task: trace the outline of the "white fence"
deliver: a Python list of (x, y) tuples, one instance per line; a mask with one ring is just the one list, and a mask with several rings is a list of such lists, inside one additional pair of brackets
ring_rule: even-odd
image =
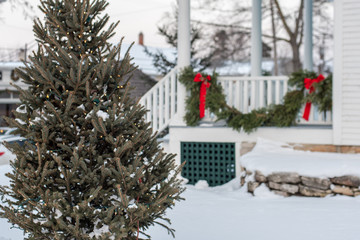
[[(287, 76), (261, 76), (257, 77), (237, 76), (219, 76), (218, 81), (222, 86), (226, 97), (227, 103), (242, 112), (247, 113), (254, 109), (268, 106), (272, 104), (281, 104), (285, 95), (289, 89)], [(160, 132), (167, 127), (177, 111), (177, 67), (169, 73), (141, 98), (140, 103), (149, 110), (146, 116), (146, 121), (151, 122), (153, 130)], [(299, 112), (299, 116), (297, 122), (301, 124), (316, 125), (332, 125), (332, 116), (330, 111), (324, 114), (318, 112), (316, 107), (312, 106), (309, 121), (306, 121), (301, 118), (303, 109)], [(208, 120), (212, 120), (211, 115), (207, 112), (206, 116)]]
[[(283, 98), (289, 89), (288, 84), (288, 76), (261, 76), (257, 77), (243, 76), (233, 76), (229, 77), (225, 76), (219, 76), (218, 81), (222, 86), (226, 97), (227, 103), (242, 112), (247, 113), (254, 109), (265, 107), (274, 104), (279, 104), (283, 103)], [(318, 125), (332, 125), (332, 112), (320, 113), (316, 107), (312, 106), (309, 118), (309, 121), (302, 119), (303, 107), (300, 112), (297, 121), (299, 124)]]
[(177, 109), (177, 78), (178, 72), (177, 68), (175, 68), (170, 72), (151, 89), (140, 99), (140, 103), (148, 109), (146, 116), (146, 121), (151, 123), (154, 132), (161, 132), (169, 125), (170, 121), (176, 113)]

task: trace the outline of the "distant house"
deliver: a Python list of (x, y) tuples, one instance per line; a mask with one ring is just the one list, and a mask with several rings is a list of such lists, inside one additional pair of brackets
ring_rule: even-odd
[(130, 85), (132, 88), (130, 95), (131, 97), (136, 99), (136, 100), (140, 99), (143, 95), (157, 83), (157, 81), (153, 79), (153, 78), (146, 74), (142, 71), (138, 69), (133, 72), (133, 75), (130, 81)]
[[(154, 66), (151, 57), (147, 55), (144, 51), (144, 46), (135, 44), (131, 47), (130, 52), (130, 56), (135, 59), (133, 61), (138, 68), (140, 70), (149, 76), (156, 80), (160, 80), (163, 76)], [(175, 55), (176, 49), (170, 48), (163, 48), (147, 46), (148, 49), (152, 52), (157, 52), (159, 51), (166, 55), (168, 59), (172, 60), (175, 59)], [(122, 48), (121, 53), (123, 56), (130, 46), (130, 44), (122, 44)]]
[[(11, 85), (13, 82), (22, 88), (26, 88), (26, 85), (22, 83), (16, 75), (14, 69), (24, 65), (20, 62), (5, 62), (0, 64), (0, 116), (12, 116), (11, 110), (16, 109), (18, 103), (20, 103), (19, 97), (19, 93), (16, 88)], [(0, 126), (4, 126), (5, 124), (4, 120), (0, 117)]]

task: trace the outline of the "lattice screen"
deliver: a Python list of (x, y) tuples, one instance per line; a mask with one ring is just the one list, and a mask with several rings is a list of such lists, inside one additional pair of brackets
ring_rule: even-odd
[(221, 185), (235, 178), (235, 143), (223, 143), (201, 142), (181, 142), (181, 162), (187, 161), (182, 171), (182, 176), (189, 179), (189, 184), (195, 184), (199, 180), (206, 180), (210, 186), (214, 186)]

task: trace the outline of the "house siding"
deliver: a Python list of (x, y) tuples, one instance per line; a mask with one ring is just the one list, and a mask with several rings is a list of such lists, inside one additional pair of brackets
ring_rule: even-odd
[(334, 80), (334, 116), (338, 119), (334, 121), (334, 130), (335, 134), (334, 139), (335, 144), (344, 145), (360, 145), (360, 44), (360, 1), (356, 0), (337, 0), (335, 3), (335, 57)]

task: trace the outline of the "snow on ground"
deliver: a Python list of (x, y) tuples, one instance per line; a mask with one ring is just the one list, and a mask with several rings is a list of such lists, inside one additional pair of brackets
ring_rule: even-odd
[[(23, 239), (23, 231), (20, 230), (15, 228), (12, 228), (12, 224), (8, 223), (7, 219), (1, 218), (0, 217), (0, 240), (19, 240)], [(9, 185), (9, 180), (5, 175), (6, 173), (11, 171), (11, 169), (10, 165), (1, 165), (0, 168), (0, 185)]]
[[(255, 190), (255, 197), (247, 193), (245, 188), (240, 188), (239, 178), (234, 180), (222, 186), (216, 187), (208, 187), (207, 182), (201, 181), (194, 186), (186, 185), (187, 190), (182, 194), (187, 200), (176, 204), (173, 210), (168, 211), (168, 216), (172, 221), (172, 228), (176, 229), (176, 240), (231, 240), (235, 239), (250, 240), (346, 240), (358, 240), (360, 235), (359, 219), (360, 213), (360, 197), (330, 196), (323, 198), (290, 197), (286, 198), (275, 195), (262, 185)], [(260, 168), (265, 172), (289, 170), (294, 171), (302, 171), (308, 175), (321, 174), (328, 176), (343, 173), (345, 170), (360, 174), (359, 164), (359, 154), (344, 154), (314, 153), (295, 151), (288, 148), (280, 148), (285, 144), (260, 140), (253, 151), (244, 156), (241, 160), (249, 168)], [(4, 219), (0, 219), (0, 240), (19, 240), (23, 239), (21, 230), (16, 229), (10, 230), (11, 225)], [(173, 239), (162, 226), (151, 227), (148, 232), (154, 240), (169, 240)], [(11, 169), (8, 165), (0, 166), (0, 183), (6, 185), (8, 181), (3, 174)]]
[[(184, 194), (186, 201), (177, 204), (174, 209), (168, 212), (168, 216), (172, 221), (172, 226), (176, 231), (176, 240), (231, 240), (235, 239), (248, 240), (352, 240), (358, 240), (360, 235), (359, 221), (360, 209), (360, 198), (342, 197), (310, 198), (293, 197), (285, 198), (276, 195), (261, 187), (256, 191), (257, 196), (254, 197), (238, 188), (239, 182), (235, 180), (226, 186), (204, 189), (197, 189), (192, 186), (187, 186), (187, 190)], [(166, 231), (157, 226), (148, 231), (154, 239), (171, 240)]]
[(360, 176), (360, 154), (323, 153), (317, 152), (303, 151), (295, 150), (285, 143), (272, 141), (259, 138), (253, 150), (239, 159), (241, 165), (250, 171), (257, 170), (261, 171), (265, 176), (273, 172), (296, 172), (300, 175), (314, 177), (330, 177), (348, 175)]

